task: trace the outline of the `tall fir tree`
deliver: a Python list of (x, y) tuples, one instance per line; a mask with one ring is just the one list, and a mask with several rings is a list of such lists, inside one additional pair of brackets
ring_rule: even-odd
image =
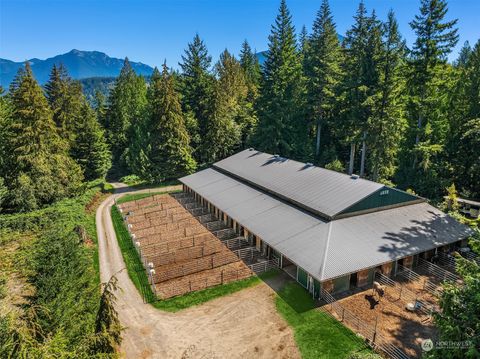
[(70, 157), (67, 152), (68, 147), (65, 139), (61, 138), (58, 134), (51, 110), (41, 88), (34, 78), (28, 61), (24, 69), (20, 69), (10, 88), (13, 108), (12, 120), (9, 127), (12, 134), (8, 140), (8, 167), (5, 172), (6, 181), (10, 192), (8, 202), (9, 208), (21, 211), (27, 211), (37, 208), (73, 194), (80, 186), (82, 178), (81, 169)]
[(206, 134), (208, 125), (212, 112), (214, 93), (214, 79), (210, 71), (211, 61), (211, 57), (208, 53), (206, 45), (197, 33), (194, 37), (193, 41), (189, 43), (184, 55), (182, 55), (182, 62), (179, 64), (182, 71), (181, 75), (182, 105), (184, 111), (191, 120), (188, 121), (188, 130), (190, 134), (195, 158), (201, 163), (206, 156), (203, 151), (206, 146), (200, 146)]
[(302, 159), (311, 155), (308, 140), (308, 128), (304, 110), (305, 88), (301, 57), (298, 50), (295, 32), (290, 13), (287, 7), (285, 0), (281, 0), (279, 11), (271, 30), (267, 55), (263, 68), (262, 90), (259, 100), (259, 123), (253, 143), (261, 150), (286, 156)]
[(85, 100), (82, 106), (80, 119), (76, 125), (76, 135), (71, 150), (72, 156), (82, 169), (86, 180), (91, 180), (104, 178), (111, 165), (111, 154), (107, 145), (104, 130), (98, 122), (95, 111), (89, 105)]
[(212, 117), (209, 123), (206, 134), (204, 144), (207, 148), (203, 151), (207, 156), (205, 162), (213, 162), (229, 155), (243, 144), (250, 134), (256, 122), (256, 117), (252, 116), (247, 100), (248, 88), (244, 72), (240, 64), (226, 49), (220, 56), (219, 62), (215, 65), (215, 73), (217, 77), (217, 81), (215, 85), (215, 97)]
[(355, 22), (351, 29), (347, 31), (344, 43), (345, 60), (343, 65), (342, 94), (343, 101), (340, 127), (343, 134), (341, 141), (345, 144), (350, 144), (349, 168), (348, 172), (353, 174), (358, 142), (363, 144), (360, 175), (362, 171), (366, 153), (366, 140), (369, 117), (371, 113), (372, 98), (375, 94), (376, 87), (378, 80), (378, 68), (376, 63), (378, 59), (378, 50), (381, 40), (380, 26), (374, 14), (369, 18), (363, 1), (361, 1), (354, 17)]
[(259, 62), (257, 57), (250, 46), (246, 39), (242, 44), (241, 48), (239, 61), (245, 75), (246, 83), (248, 87), (248, 99), (252, 104), (254, 107), (259, 94), (259, 89), (261, 77), (261, 70)]
[(449, 112), (450, 126), (446, 149), (451, 169), (449, 177), (457, 184), (460, 190), (464, 195), (475, 198), (480, 198), (480, 184), (478, 180), (478, 173), (480, 173), (480, 154), (478, 150), (480, 143), (480, 40), (478, 40), (473, 49), (469, 50), (467, 55), (463, 52), (460, 53), (459, 58), (456, 62), (457, 66), (457, 78), (455, 87), (452, 96), (452, 101), (450, 105), (451, 111)]
[(192, 150), (189, 143), (190, 139), (185, 124), (185, 120), (182, 110), (179, 95), (175, 89), (174, 78), (167, 67), (164, 63), (161, 75), (156, 70), (151, 83), (148, 94), (149, 102), (149, 113), (148, 122), (149, 136), (148, 153), (150, 180), (157, 182), (180, 177), (193, 172), (196, 167), (196, 163), (192, 156)]
[(369, 120), (368, 126), (370, 154), (368, 163), (371, 178), (375, 181), (392, 179), (398, 164), (398, 153), (406, 126), (404, 102), (405, 80), (403, 74), (405, 67), (405, 58), (406, 46), (400, 35), (394, 13), (390, 10), (386, 22), (383, 26), (383, 39), (381, 56), (378, 63), (379, 69), (379, 90), (378, 95), (374, 100), (372, 115)]
[(418, 193), (428, 196), (441, 195), (435, 188), (446, 187), (447, 183), (442, 183), (442, 172), (444, 168), (442, 161), (442, 154), (448, 129), (448, 119), (446, 115), (448, 107), (448, 99), (447, 95), (451, 89), (452, 72), (450, 66), (446, 64), (447, 56), (458, 41), (458, 36), (456, 26), (457, 20), (446, 20), (448, 10), (446, 0), (421, 0), (420, 12), (410, 24), (416, 35), (416, 40), (411, 51), (411, 65), (408, 86), (410, 97), (407, 116), (409, 121), (409, 128), (398, 180), (403, 187), (410, 183)]
[(130, 138), (134, 133), (133, 129), (138, 121), (142, 121), (145, 115), (146, 101), (146, 85), (143, 77), (135, 74), (127, 57), (119, 76), (116, 80), (114, 86), (109, 94), (108, 101), (108, 107), (106, 114), (105, 128), (113, 156), (113, 163), (120, 171), (125, 170), (125, 161), (123, 156), (128, 147)]
[(74, 81), (68, 74), (67, 70), (62, 63), (58, 66), (54, 64), (51, 71), (49, 80), (45, 85), (45, 90), (46, 96), (53, 114), (53, 118), (56, 124), (60, 136), (67, 140), (68, 145), (72, 145), (75, 135), (75, 130), (76, 122), (80, 120), (82, 104), (84, 97), (82, 90), (81, 85), (78, 81)]
[[(305, 60), (305, 72), (307, 80), (308, 98), (308, 115), (315, 132), (315, 155), (317, 159), (320, 154), (322, 131), (323, 126), (324, 137), (331, 139), (335, 127), (336, 111), (339, 93), (339, 84), (341, 80), (341, 75), (342, 52), (335, 26), (328, 2), (328, 0), (323, 0), (314, 22), (313, 26), (312, 33), (309, 39), (309, 45)], [(328, 158), (328, 155), (323, 155), (322, 162), (332, 160), (335, 158)], [(327, 144), (332, 142), (327, 140)]]

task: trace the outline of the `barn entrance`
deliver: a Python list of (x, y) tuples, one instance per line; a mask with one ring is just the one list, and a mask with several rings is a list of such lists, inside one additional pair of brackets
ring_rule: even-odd
[(358, 283), (358, 274), (356, 273), (352, 273), (350, 276), (350, 289), (353, 289), (357, 287)]

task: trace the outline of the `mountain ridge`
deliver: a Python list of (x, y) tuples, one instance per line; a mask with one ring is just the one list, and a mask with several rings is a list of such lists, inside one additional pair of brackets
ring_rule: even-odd
[[(73, 49), (71, 51), (42, 60), (43, 59), (34, 58), (27, 60), (31, 65), (33, 73), (40, 84), (45, 84), (48, 80), (52, 66), (62, 64), (66, 67), (68, 72), (71, 77), (78, 80), (95, 77), (117, 77), (123, 65), (124, 59), (117, 58), (108, 56), (107, 54), (99, 51), (85, 51)], [(25, 62), (17, 62), (6, 59), (0, 58), (0, 85), (7, 88), (15, 76), (19, 68), (23, 67)], [(136, 62), (130, 61), (132, 67), (137, 74), (148, 76), (153, 72), (153, 67), (140, 62)]]

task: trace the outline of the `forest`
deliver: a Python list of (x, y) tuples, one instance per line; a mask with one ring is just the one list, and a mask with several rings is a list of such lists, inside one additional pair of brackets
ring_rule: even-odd
[[(157, 184), (191, 173), (242, 149), (249, 147), (369, 179), (410, 191), (440, 203), (445, 195), (480, 199), (480, 39), (473, 45), (465, 43), (455, 61), (449, 63), (448, 56), (459, 41), (457, 20), (449, 17), (447, 0), (419, 0), (419, 10), (409, 23), (417, 39), (408, 47), (392, 10), (384, 20), (360, 1), (349, 30), (340, 38), (327, 0), (323, 0), (310, 31), (295, 29), (286, 2), (282, 0), (271, 28), (265, 62), (261, 66), (246, 39), (238, 56), (225, 49), (214, 64), (205, 43), (197, 33), (188, 44), (176, 71), (165, 63), (147, 79), (136, 74), (126, 58), (122, 69), (106, 97), (99, 91), (87, 100), (80, 82), (72, 79), (63, 65), (54, 66), (45, 87), (37, 82), (28, 63), (20, 70), (8, 90), (0, 89), (0, 246), (15, 242), (21, 257), (21, 275), (27, 277), (28, 287), (33, 293), (23, 305), (23, 313), (19, 318), (0, 314), (0, 348), (14, 357), (33, 351), (41, 357), (110, 357), (119, 341), (120, 324), (107, 315), (114, 310), (107, 290), (101, 295), (95, 256), (95, 235), (91, 215), (84, 210), (99, 195), (98, 181), (132, 176), (146, 182)], [(479, 269), (466, 260), (461, 268), (466, 284), (463, 288), (447, 287), (442, 302), (444, 315), (436, 319), (445, 340), (459, 340), (479, 322), (474, 313), (478, 309)], [(6, 282), (0, 274), (0, 299)], [(81, 316), (83, 321), (72, 323), (70, 316)], [(63, 297), (56, 283), (64, 285)], [(451, 357), (460, 358), (465, 353), (459, 352)]]
[(176, 72), (165, 65), (155, 70), (149, 81), (135, 74), (127, 59), (107, 97), (98, 91), (91, 102), (86, 100), (79, 82), (71, 79), (63, 65), (53, 67), (49, 82), (42, 89), (35, 80), (28, 63), (20, 70), (6, 95), (1, 97), (0, 149), (5, 154), (0, 161), (0, 207), (7, 212), (34, 210), (76, 193), (82, 181), (104, 177), (107, 173), (119, 177), (132, 174), (144, 180), (157, 183), (193, 172), (246, 147), (317, 164), (336, 171), (343, 171), (401, 188), (435, 200), (446, 194), (446, 188), (454, 184), (463, 197), (476, 198), (480, 197), (480, 161), (478, 149), (480, 144), (480, 41), (472, 47), (466, 42), (453, 64), (446, 60), (459, 38), (455, 19), (449, 19), (446, 1), (421, 1), (419, 12), (409, 24), (417, 37), (411, 48), (407, 48), (392, 10), (383, 22), (360, 1), (352, 26), (340, 41), (327, 0), (323, 1), (309, 34), (304, 26), (297, 35), (287, 5), (283, 0), (271, 29), (265, 62), (261, 67), (247, 40), (243, 43), (238, 58), (225, 48), (214, 65), (204, 42), (197, 33), (186, 49)]

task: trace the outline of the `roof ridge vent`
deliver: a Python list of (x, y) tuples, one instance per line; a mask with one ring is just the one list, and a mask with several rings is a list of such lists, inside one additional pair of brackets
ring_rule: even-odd
[(360, 178), (359, 175), (355, 174), (352, 174), (350, 177), (351, 179), (356, 180)]

